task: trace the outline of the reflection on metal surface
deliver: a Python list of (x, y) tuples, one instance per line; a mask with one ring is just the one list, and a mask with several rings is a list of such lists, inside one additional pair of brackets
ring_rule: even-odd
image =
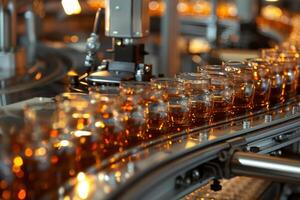
[(89, 195), (91, 188), (91, 186), (87, 177), (83, 172), (80, 172), (77, 176), (78, 186), (77, 184), (76, 190), (79, 198), (82, 199), (87, 199)]
[(75, 137), (79, 137), (88, 136), (92, 135), (91, 131), (78, 130), (76, 131), (75, 131), (71, 134), (74, 134)]
[(245, 165), (251, 167), (256, 167), (263, 168), (271, 170), (276, 169), (274, 170), (279, 170), (285, 172), (293, 172), (300, 173), (300, 168), (298, 167), (290, 166), (284, 165), (286, 164), (270, 163), (262, 161), (252, 160), (240, 158), (239, 160), (242, 165)]
[(262, 155), (255, 154), (253, 153), (237, 152), (233, 154), (231, 162), (231, 170), (235, 175), (239, 175), (254, 176), (266, 178), (272, 178), (273, 180), (290, 181), (297, 183), (299, 183), (300, 171), (300, 160), (295, 160), (280, 158), (274, 157), (276, 156)]

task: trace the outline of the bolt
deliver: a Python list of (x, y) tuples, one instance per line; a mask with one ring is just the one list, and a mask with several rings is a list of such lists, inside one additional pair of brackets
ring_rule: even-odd
[(190, 177), (186, 177), (184, 183), (185, 181), (185, 184), (186, 186), (191, 185), (192, 181)]
[(178, 176), (175, 180), (175, 188), (179, 189), (180, 188), (184, 185), (184, 182), (182, 176)]
[(150, 72), (151, 69), (150, 66), (146, 66), (145, 69), (146, 72)]
[(293, 106), (292, 109), (292, 115), (293, 115), (297, 114), (298, 110), (298, 106)]
[(219, 159), (221, 162), (225, 162), (228, 158), (228, 153), (225, 151), (221, 151), (219, 154)]
[(264, 122), (266, 123), (270, 123), (272, 120), (272, 115), (265, 115)]
[(260, 150), (260, 148), (256, 146), (252, 146), (251, 148), (250, 146), (250, 152), (255, 153), (259, 152)]
[(284, 135), (280, 135), (274, 138), (274, 140), (278, 142), (282, 142), (288, 138)]
[(200, 172), (197, 170), (193, 170), (192, 173), (192, 180), (195, 181), (199, 180), (200, 176)]
[(210, 187), (212, 191), (213, 190), (214, 191), (218, 191), (222, 190), (222, 187), (219, 180), (214, 179), (213, 182)]
[(243, 120), (243, 129), (247, 129), (251, 127), (251, 125), (250, 121), (245, 120), (244, 122)]
[(203, 142), (208, 141), (208, 134), (206, 133), (199, 133), (199, 142)]

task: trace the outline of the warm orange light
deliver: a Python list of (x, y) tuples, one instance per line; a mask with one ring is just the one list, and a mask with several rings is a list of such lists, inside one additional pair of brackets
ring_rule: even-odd
[(208, 41), (205, 40), (201, 38), (193, 38), (195, 39), (191, 39), (188, 47), (190, 53), (195, 54), (204, 52), (208, 52), (211, 48), (211, 47)]
[(42, 77), (42, 73), (38, 72), (35, 76), (36, 81), (37, 80), (40, 80)]
[(262, 9), (261, 13), (263, 17), (270, 20), (274, 20), (278, 19), (283, 15), (283, 11), (280, 8), (273, 5), (269, 5), (262, 8)]
[(43, 147), (39, 147), (41, 148), (36, 149), (35, 154), (37, 156), (45, 156), (47, 152), (47, 150)]
[(23, 165), (23, 159), (19, 156), (18, 156), (14, 158), (13, 162), (15, 166), (20, 167)]
[(87, 2), (90, 7), (94, 9), (103, 8), (105, 7), (105, 0), (88, 0)]
[(5, 200), (11, 199), (11, 195), (10, 191), (7, 191), (7, 190), (2, 193), (2, 198)]
[(66, 14), (69, 15), (71, 15), (80, 14), (82, 9), (81, 8), (80, 4), (78, 0), (62, 0), (62, 5)]
[(18, 193), (18, 198), (21, 199), (25, 199), (26, 197), (26, 191), (23, 189), (21, 189)]
[(29, 148), (26, 148), (25, 150), (25, 154), (27, 157), (31, 157), (33, 155), (33, 151)]

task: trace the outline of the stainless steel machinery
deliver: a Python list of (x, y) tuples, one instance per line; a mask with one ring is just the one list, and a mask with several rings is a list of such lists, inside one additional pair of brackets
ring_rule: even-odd
[[(148, 0), (141, 1), (137, 0), (121, 0), (117, 1), (106, 1), (105, 18), (105, 35), (112, 38), (112, 48), (113, 60), (106, 60), (101, 62), (103, 63), (97, 65), (95, 61), (95, 66), (90, 66), (89, 61), (86, 61), (88, 67), (89, 75), (85, 78), (89, 84), (117, 84), (121, 81), (130, 80), (145, 81), (150, 80), (152, 73), (152, 67), (148, 64), (144, 64), (144, 56), (147, 54), (144, 47), (143, 39), (149, 35), (149, 23), (150, 19), (148, 13)], [(88, 50), (87, 60), (90, 60), (91, 50), (97, 52), (99, 43), (95, 38), (98, 33), (99, 35), (98, 29), (99, 23), (96, 21), (100, 21), (98, 13), (95, 21), (94, 32), (88, 40), (87, 46)], [(95, 47), (95, 49), (88, 49), (91, 47)], [(94, 57), (93, 59), (98, 59)]]

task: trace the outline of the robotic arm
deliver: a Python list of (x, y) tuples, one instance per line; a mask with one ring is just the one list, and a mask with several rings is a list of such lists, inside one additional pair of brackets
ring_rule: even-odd
[[(149, 35), (149, 23), (148, 6), (149, 0), (106, 0), (105, 19), (105, 35), (112, 38), (113, 44), (113, 60), (103, 61), (99, 70), (98, 66), (92, 66), (97, 63), (96, 60), (95, 53), (99, 47), (99, 43), (95, 33), (99, 24), (99, 14), (97, 14), (94, 31), (88, 41), (87, 50), (88, 48), (85, 65), (90, 73), (86, 78), (87, 82), (92, 85), (103, 84), (117, 84), (122, 81), (134, 80), (141, 81), (146, 81), (150, 79), (152, 74), (152, 69), (151, 65), (144, 64), (144, 57), (146, 53), (144, 49), (143, 39)], [(93, 47), (94, 49), (92, 49), (88, 47)]]

